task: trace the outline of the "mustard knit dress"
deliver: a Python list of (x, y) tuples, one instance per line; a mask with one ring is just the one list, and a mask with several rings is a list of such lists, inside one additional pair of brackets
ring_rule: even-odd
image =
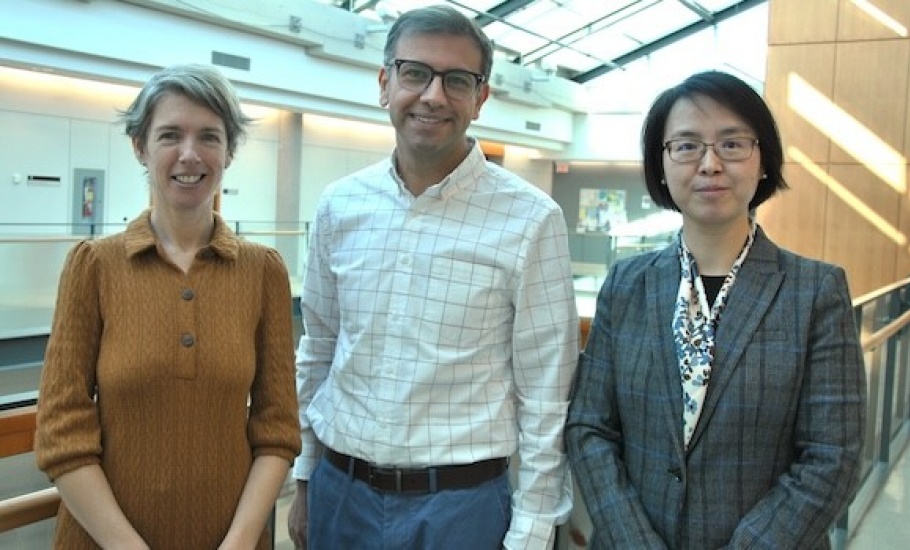
[[(188, 274), (161, 258), (147, 210), (121, 234), (76, 245), (69, 255), (61, 277), (55, 314), (40, 385), (35, 448), (38, 466), (52, 479), (85, 465), (100, 464), (125, 515), (153, 550), (217, 548), (228, 529), (255, 456), (272, 455), (292, 460), (300, 450), (300, 439), (295, 389), (291, 301), (287, 272), (275, 250), (238, 239), (218, 217), (211, 243), (198, 254)], [(78, 550), (98, 548), (62, 504), (57, 519), (55, 547)], [(265, 532), (258, 547), (267, 549), (271, 534)]]

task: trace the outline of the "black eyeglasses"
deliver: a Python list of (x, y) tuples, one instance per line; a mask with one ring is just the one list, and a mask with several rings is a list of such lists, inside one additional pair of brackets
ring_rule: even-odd
[(667, 151), (671, 160), (680, 163), (692, 163), (700, 161), (706, 153), (708, 146), (712, 147), (717, 157), (724, 161), (733, 162), (744, 161), (750, 158), (756, 145), (758, 145), (759, 140), (751, 137), (731, 137), (711, 143), (703, 142), (699, 140), (685, 138), (669, 140), (664, 143), (664, 147)]
[(399, 84), (406, 90), (421, 93), (426, 90), (437, 75), (441, 77), (444, 90), (447, 96), (453, 99), (464, 99), (472, 95), (485, 80), (484, 75), (458, 69), (445, 71), (437, 71), (427, 64), (415, 61), (399, 59), (394, 59), (389, 63), (389, 67), (395, 66), (397, 72)]

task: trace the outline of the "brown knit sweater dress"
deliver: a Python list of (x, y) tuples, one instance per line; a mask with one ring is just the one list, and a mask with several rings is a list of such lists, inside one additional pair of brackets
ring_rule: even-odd
[[(35, 447), (38, 466), (52, 479), (85, 465), (100, 464), (125, 515), (153, 550), (216, 548), (228, 530), (254, 457), (269, 454), (292, 460), (301, 449), (295, 385), (290, 290), (285, 266), (275, 250), (237, 238), (218, 216), (210, 245), (199, 252), (188, 274), (161, 258), (147, 210), (121, 234), (76, 245), (69, 255), (61, 277), (55, 313), (40, 386)], [(93, 549), (97, 546), (62, 504), (57, 519), (55, 548)], [(270, 534), (265, 532), (258, 547), (267, 548)]]

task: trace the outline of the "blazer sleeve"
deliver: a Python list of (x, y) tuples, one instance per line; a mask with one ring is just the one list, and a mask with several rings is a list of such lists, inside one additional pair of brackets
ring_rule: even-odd
[(611, 270), (598, 296), (596, 310), (585, 348), (579, 361), (566, 427), (566, 437), (571, 465), (594, 529), (593, 547), (663, 549), (667, 546), (651, 525), (637, 491), (628, 478), (623, 457), (624, 436), (616, 395), (616, 378), (613, 347), (615, 308), (622, 309), (617, 303), (628, 289), (624, 286), (621, 265)]
[(729, 548), (809, 548), (823, 538), (837, 517), (853, 498), (858, 484), (864, 433), (866, 406), (865, 368), (844, 271), (835, 265), (830, 267), (821, 277), (808, 325), (805, 377), (800, 391), (794, 436), (795, 460), (773, 488), (750, 511), (740, 522), (729, 544)]

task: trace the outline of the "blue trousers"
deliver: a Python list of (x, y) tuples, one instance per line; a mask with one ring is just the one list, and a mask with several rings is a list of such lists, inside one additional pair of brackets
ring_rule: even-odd
[(308, 483), (308, 550), (500, 550), (511, 519), (511, 494), (508, 471), (498, 478), (469, 489), (445, 490), (427, 494), (381, 493), (330, 464), (323, 458), (319, 462)]

